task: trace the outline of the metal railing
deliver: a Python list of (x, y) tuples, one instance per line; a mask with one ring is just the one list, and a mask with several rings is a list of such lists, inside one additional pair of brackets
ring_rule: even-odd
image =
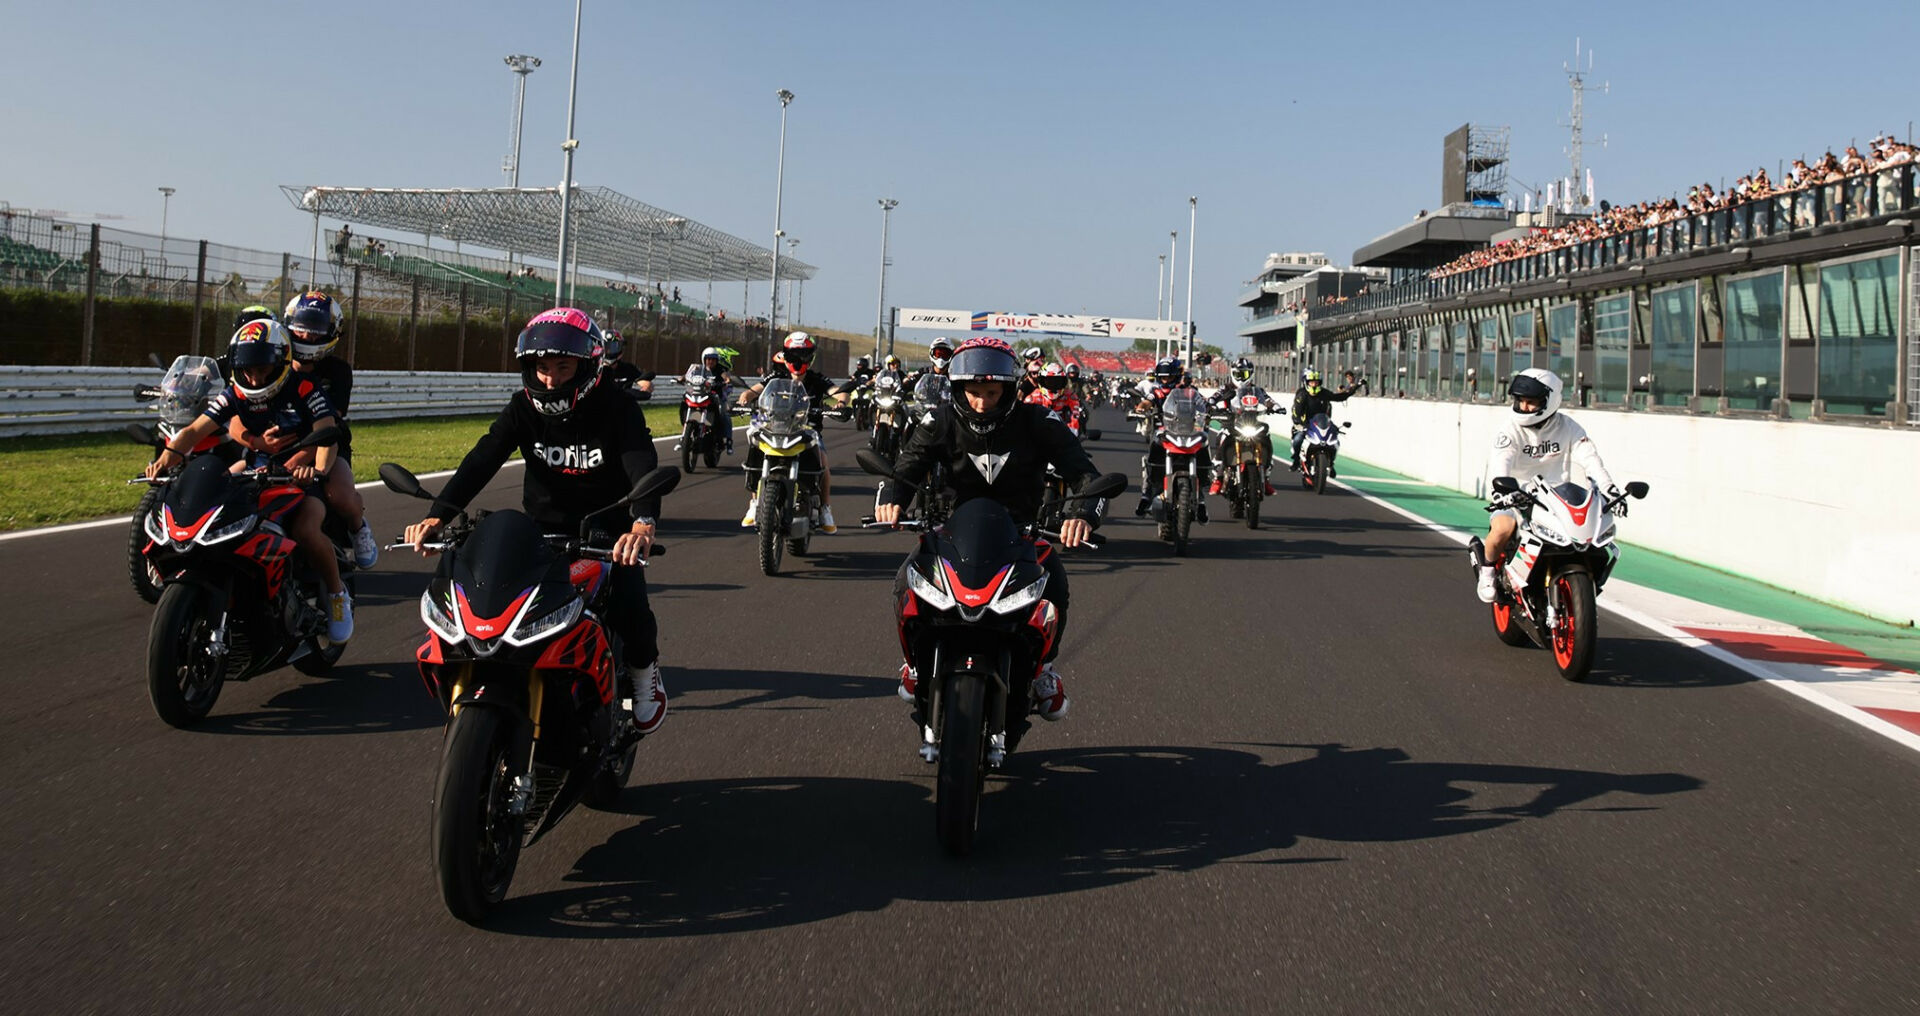
[[(163, 372), (152, 368), (0, 366), (0, 437), (110, 432), (131, 423), (151, 423), (155, 417), (151, 404), (137, 401), (133, 394), (136, 387), (157, 385)], [(355, 372), (351, 415), (355, 421), (493, 413), (520, 387), (519, 375), (500, 373), (436, 373), (393, 371), (359, 371)], [(656, 381), (652, 404), (674, 405), (684, 390), (678, 379), (664, 376)]]

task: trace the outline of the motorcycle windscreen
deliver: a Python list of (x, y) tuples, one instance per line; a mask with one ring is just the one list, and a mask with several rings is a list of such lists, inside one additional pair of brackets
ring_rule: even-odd
[(1330, 419), (1325, 413), (1315, 415), (1308, 421), (1308, 431), (1309, 435), (1318, 439), (1328, 439), (1333, 431)]
[(1033, 545), (1022, 539), (1019, 528), (1003, 505), (989, 498), (980, 497), (968, 500), (956, 507), (940, 533), (937, 543), (938, 554), (953, 565), (960, 581), (971, 588), (979, 589), (987, 586), (1002, 567), (1017, 560), (1033, 560)]
[(705, 368), (699, 365), (693, 365), (687, 371), (683, 378), (683, 382), (687, 395), (695, 397), (705, 396), (710, 392), (713, 386), (714, 378)]
[(1199, 400), (1193, 391), (1186, 389), (1177, 389), (1168, 394), (1161, 406), (1162, 425), (1170, 436), (1187, 437), (1199, 434), (1204, 416)]
[(1561, 500), (1571, 507), (1577, 508), (1586, 504), (1591, 494), (1591, 488), (1587, 485), (1568, 482), (1562, 482), (1553, 486), (1552, 490)]
[(244, 487), (234, 481), (228, 470), (228, 464), (216, 455), (203, 455), (190, 461), (168, 487), (164, 500), (174, 519), (182, 522), (200, 518), (215, 508), (241, 499)]
[(921, 377), (916, 383), (913, 395), (914, 401), (924, 408), (942, 402), (950, 401), (950, 380), (946, 375), (929, 373)]
[(806, 392), (789, 378), (776, 378), (767, 382), (758, 399), (756, 411), (760, 419), (760, 429), (770, 435), (788, 437), (797, 435), (806, 429), (809, 400)]
[(456, 551), (445, 556), (439, 569), (440, 577), (454, 581), (466, 597), (466, 602), (476, 616), (490, 619), (507, 613), (523, 593), (537, 586), (543, 586), (537, 595), (549, 603), (559, 604), (571, 591), (566, 565), (545, 541), (541, 527), (520, 511), (507, 510), (490, 513)]

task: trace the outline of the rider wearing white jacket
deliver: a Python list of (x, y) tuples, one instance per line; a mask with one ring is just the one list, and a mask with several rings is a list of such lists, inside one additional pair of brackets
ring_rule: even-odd
[[(1514, 413), (1498, 427), (1488, 461), (1486, 479), (1490, 489), (1494, 477), (1510, 476), (1523, 482), (1542, 475), (1551, 484), (1589, 479), (1604, 492), (1612, 491), (1614, 482), (1601, 459), (1595, 444), (1578, 423), (1559, 411), (1562, 403), (1562, 384), (1557, 374), (1537, 367), (1515, 375), (1508, 389)], [(1476, 559), (1478, 596), (1484, 603), (1494, 601), (1494, 563), (1502, 561), (1509, 549), (1521, 517), (1518, 510), (1508, 509), (1493, 513), (1482, 559)]]

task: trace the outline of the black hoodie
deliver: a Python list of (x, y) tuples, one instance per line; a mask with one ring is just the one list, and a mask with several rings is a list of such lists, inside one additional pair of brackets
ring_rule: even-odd
[[(516, 449), (527, 462), (522, 495), (526, 513), (543, 525), (574, 532), (583, 516), (625, 498), (639, 478), (658, 466), (658, 456), (641, 407), (612, 386), (602, 384), (569, 413), (561, 417), (542, 414), (532, 406), (524, 390), (515, 393), (487, 432), (466, 456), (433, 505), (434, 516), (445, 519), (466, 507)], [(629, 517), (658, 517), (659, 499), (654, 496), (630, 506)], [(599, 519), (608, 526), (620, 518), (619, 512), (610, 512)]]

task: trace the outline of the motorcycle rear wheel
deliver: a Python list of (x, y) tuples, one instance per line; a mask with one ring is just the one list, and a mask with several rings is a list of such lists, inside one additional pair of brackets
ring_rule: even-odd
[(197, 585), (179, 583), (167, 587), (161, 595), (151, 623), (148, 650), (148, 690), (155, 713), (166, 723), (177, 728), (191, 727), (206, 717), (217, 701), (224, 679), (224, 662), (208, 656), (201, 648), (213, 626), (211, 594)]
[(453, 718), (436, 783), (432, 833), (433, 864), (443, 901), (452, 915), (470, 924), (480, 924), (505, 897), (514, 874), (522, 842), (521, 822), (507, 810), (515, 768), (512, 761), (512, 726), (507, 714), (493, 708), (466, 706)]
[(966, 857), (973, 847), (985, 775), (985, 682), (976, 674), (949, 675), (943, 691), (940, 753), (936, 781), (936, 832), (948, 854)]
[(1551, 634), (1551, 643), (1556, 665), (1562, 677), (1571, 682), (1583, 682), (1590, 674), (1596, 641), (1595, 618), (1595, 600), (1591, 575), (1582, 568), (1575, 567), (1564, 570), (1554, 576), (1550, 593), (1556, 600), (1556, 624)]
[[(612, 768), (599, 770), (590, 780), (583, 794), (583, 802), (594, 809), (605, 809), (613, 805), (626, 786), (636, 761), (638, 745), (637, 741), (623, 749)], [(614, 708), (620, 708), (617, 700)]]
[(1532, 640), (1513, 616), (1513, 605), (1496, 597), (1495, 601), (1491, 606), (1492, 621), (1496, 634), (1503, 644), (1513, 647), (1526, 647), (1532, 645)]
[(141, 499), (131, 520), (128, 542), (129, 564), (129, 579), (137, 595), (148, 604), (158, 603), (163, 589), (163, 579), (144, 554), (148, 538), (145, 531), (146, 520), (160, 504), (164, 488), (151, 485)]
[(785, 549), (781, 532), (781, 512), (789, 496), (783, 483), (776, 481), (768, 481), (762, 484), (756, 521), (759, 565), (763, 574), (773, 576), (778, 574)]

